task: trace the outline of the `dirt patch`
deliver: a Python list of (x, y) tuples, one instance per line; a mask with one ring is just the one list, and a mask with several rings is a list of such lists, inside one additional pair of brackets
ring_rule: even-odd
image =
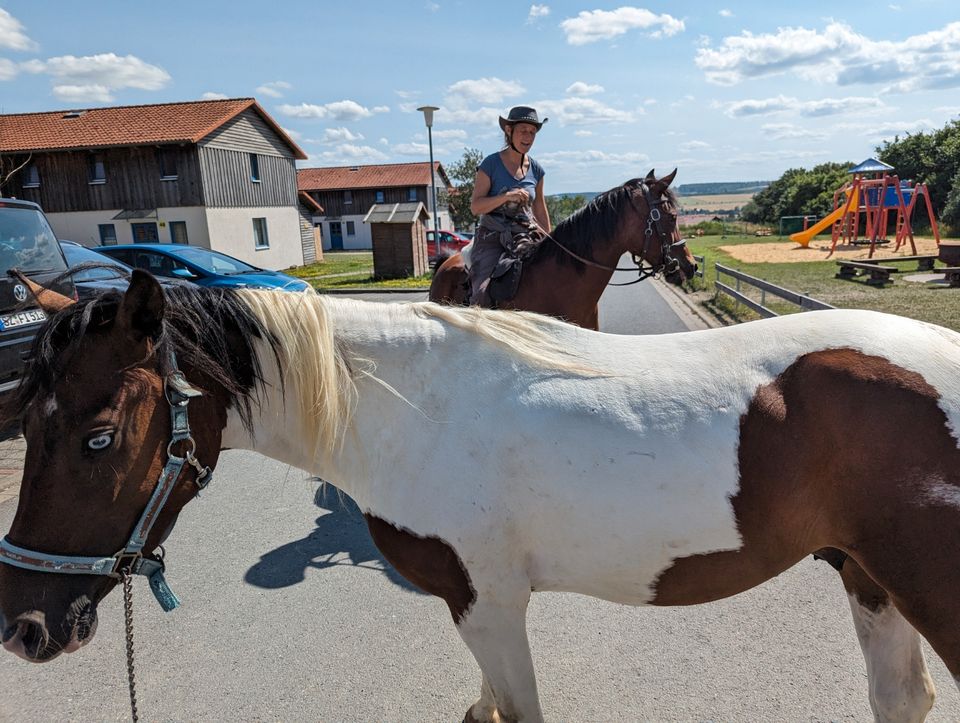
[[(783, 263), (817, 261), (839, 259), (866, 259), (870, 257), (870, 245), (838, 245), (833, 255), (829, 256), (831, 243), (829, 239), (814, 239), (805, 249), (794, 242), (784, 241), (761, 242), (717, 247), (736, 259), (748, 263)], [(914, 254), (909, 242), (894, 252), (894, 244), (890, 243), (882, 246), (878, 245), (873, 255), (874, 258), (889, 258), (897, 256), (910, 256)], [(916, 255), (937, 255), (937, 246), (933, 238), (916, 238)]]

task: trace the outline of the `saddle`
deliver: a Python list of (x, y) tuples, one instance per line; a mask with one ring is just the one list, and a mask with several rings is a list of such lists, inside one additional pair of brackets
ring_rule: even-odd
[[(547, 236), (537, 226), (514, 219), (505, 219), (501, 221), (484, 216), (484, 222), (489, 230), (499, 233), (501, 246), (503, 250), (491, 274), (487, 292), (491, 300), (493, 308), (497, 308), (501, 303), (512, 300), (516, 295), (522, 276), (524, 262), (532, 258)], [(462, 253), (465, 266), (469, 271), (471, 244)], [(467, 290), (467, 299), (471, 296), (468, 273)]]

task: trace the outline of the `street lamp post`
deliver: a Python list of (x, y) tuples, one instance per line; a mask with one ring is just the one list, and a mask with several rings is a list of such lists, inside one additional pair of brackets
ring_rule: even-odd
[(432, 140), (432, 134), (433, 114), (440, 108), (432, 106), (421, 106), (417, 110), (423, 112), (426, 126), (428, 130), (428, 138), (430, 165), (430, 170), (432, 201), (432, 211), (437, 258), (441, 256), (441, 238), (439, 230), (439, 224), (437, 204), (437, 198), (434, 172), (434, 162)]

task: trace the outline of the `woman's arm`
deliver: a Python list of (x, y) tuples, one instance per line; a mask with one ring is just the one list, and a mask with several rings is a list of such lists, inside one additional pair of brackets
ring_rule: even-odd
[(478, 170), (475, 178), (473, 194), (471, 200), (471, 212), (475, 215), (480, 215), (491, 212), (508, 202), (512, 202), (523, 205), (529, 202), (529, 193), (519, 188), (513, 189), (504, 194), (497, 196), (487, 196), (491, 186), (491, 180), (485, 172)]
[(545, 199), (543, 178), (541, 177), (536, 188), (536, 197), (533, 206), (533, 210), (534, 216), (539, 226), (548, 233), (552, 230), (550, 218)]

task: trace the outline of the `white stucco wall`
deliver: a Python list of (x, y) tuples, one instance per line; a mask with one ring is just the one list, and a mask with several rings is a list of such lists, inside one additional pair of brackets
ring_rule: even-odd
[(206, 209), (202, 207), (177, 207), (157, 209), (157, 218), (125, 220), (114, 220), (120, 209), (100, 211), (60, 213), (48, 213), (47, 216), (56, 235), (61, 239), (74, 241), (89, 246), (100, 246), (99, 224), (114, 224), (118, 244), (128, 244), (134, 242), (131, 223), (156, 223), (160, 243), (168, 243), (172, 241), (169, 222), (181, 221), (186, 223), (189, 244), (194, 246), (209, 247), (210, 239), (207, 227)]
[[(206, 210), (210, 247), (259, 267), (274, 270), (281, 270), (304, 264), (300, 232), (300, 218), (295, 206), (280, 207), (216, 208)], [(254, 241), (253, 218), (265, 218), (267, 223), (269, 248), (256, 250)]]

